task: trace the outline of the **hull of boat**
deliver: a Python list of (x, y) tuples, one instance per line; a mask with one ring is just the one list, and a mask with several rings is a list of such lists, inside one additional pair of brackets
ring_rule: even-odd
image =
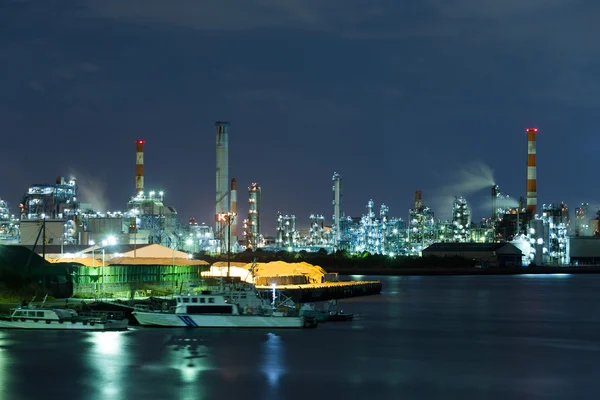
[(57, 321), (52, 321), (48, 323), (42, 320), (36, 322), (32, 320), (27, 320), (23, 321), (19, 320), (0, 320), (0, 329), (17, 329), (40, 330), (73, 330), (96, 331), (113, 331), (126, 330), (128, 326), (128, 320), (109, 320), (104, 322), (74, 321), (64, 321), (62, 324)]
[(180, 327), (199, 328), (301, 328), (305, 327), (305, 321), (304, 317), (270, 316), (246, 315), (221, 315), (207, 314), (201, 315), (185, 314), (140, 312), (134, 311), (132, 314), (142, 326)]

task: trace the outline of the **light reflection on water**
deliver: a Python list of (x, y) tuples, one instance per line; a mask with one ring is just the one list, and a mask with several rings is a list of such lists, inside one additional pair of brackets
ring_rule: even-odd
[(554, 274), (523, 274), (517, 275), (517, 276), (525, 278), (536, 278), (544, 280), (546, 280), (549, 278), (567, 278), (572, 276), (572, 274), (566, 273), (556, 273)]
[(285, 362), (283, 344), (280, 336), (272, 333), (267, 333), (268, 339), (263, 345), (263, 357), (261, 370), (267, 377), (270, 386), (275, 387), (278, 385), (280, 379), (286, 372), (284, 365)]
[(176, 335), (168, 337), (167, 346), (169, 349), (168, 362), (169, 366), (179, 372), (180, 382), (184, 386), (181, 391), (182, 399), (198, 400), (204, 398), (205, 394), (203, 389), (202, 376), (203, 372), (212, 370), (213, 366), (210, 360), (210, 353), (202, 338), (191, 336), (183, 336)]
[(126, 367), (130, 357), (129, 351), (129, 347), (126, 342), (130, 339), (126, 336), (126, 332), (89, 332), (86, 341), (92, 345), (92, 353), (89, 357), (91, 365), (95, 370), (94, 384), (97, 388), (98, 399), (120, 399), (124, 397), (122, 390), (125, 385)]
[(8, 367), (8, 356), (6, 348), (8, 343), (6, 334), (0, 331), (0, 399), (3, 398), (3, 394), (7, 388), (6, 387), (6, 379)]
[(600, 275), (573, 275), (568, 280), (554, 275), (530, 279), (517, 276), (393, 278), (385, 278), (383, 295), (343, 300), (343, 309), (358, 316), (351, 322), (323, 323), (315, 330), (201, 330), (136, 328), (124, 333), (107, 333), (0, 331), (0, 400), (53, 399), (180, 399), (191, 400), (243, 398), (247, 400), (304, 400), (308, 398), (379, 399), (551, 399), (597, 399), (600, 343), (600, 314), (597, 310)]

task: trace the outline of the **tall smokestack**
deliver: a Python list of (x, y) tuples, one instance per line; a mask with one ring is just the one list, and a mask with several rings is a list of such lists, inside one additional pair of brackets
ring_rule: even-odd
[(533, 217), (537, 211), (537, 193), (536, 170), (536, 134), (538, 130), (537, 128), (528, 128), (527, 131), (528, 148), (527, 167), (527, 187), (526, 204), (527, 212)]
[[(231, 203), (230, 207), (231, 213), (237, 214), (237, 189), (236, 178), (231, 178), (231, 186), (230, 195)], [(230, 239), (232, 244), (236, 244), (238, 240), (237, 235), (237, 215), (232, 217), (231, 228), (231, 237)]]
[(220, 241), (220, 245), (222, 250), (226, 249), (227, 244), (225, 239), (226, 235), (227, 225), (226, 220), (218, 218), (220, 214), (229, 212), (229, 187), (228, 164), (228, 140), (229, 122), (219, 121), (215, 123), (216, 129), (216, 209), (216, 224), (215, 237)]
[(144, 148), (145, 140), (137, 140), (136, 143), (136, 195), (144, 191)]

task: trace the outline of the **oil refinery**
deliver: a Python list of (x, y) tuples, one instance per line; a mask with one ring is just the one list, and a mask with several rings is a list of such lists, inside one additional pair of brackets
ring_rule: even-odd
[(460, 243), (476, 245), (486, 243), (511, 243), (522, 252), (522, 265), (566, 265), (574, 263), (588, 263), (600, 257), (600, 246), (589, 240), (598, 236), (598, 219), (590, 217), (587, 203), (575, 209), (575, 219), (571, 221), (567, 204), (559, 203), (538, 205), (537, 188), (536, 142), (537, 128), (526, 128), (527, 158), (525, 196), (512, 197), (502, 192), (497, 184), (490, 187), (491, 207), (489, 217), (474, 222), (471, 208), (463, 193), (454, 193), (449, 220), (438, 219), (421, 190), (416, 190), (413, 203), (407, 211), (407, 219), (393, 216), (393, 211), (384, 203), (377, 205), (373, 199), (367, 199), (363, 215), (347, 215), (342, 200), (342, 176), (336, 172), (332, 176), (332, 212), (330, 220), (323, 211), (298, 218), (293, 214), (278, 213), (274, 218), (276, 222), (276, 234), (268, 237), (262, 230), (262, 186), (255, 182), (249, 184), (247, 192), (247, 216), (238, 216), (237, 180), (229, 175), (229, 153), (230, 123), (225, 121), (216, 121), (216, 171), (215, 226), (200, 224), (192, 217), (185, 223), (180, 222), (176, 209), (166, 203), (164, 190), (147, 188), (144, 173), (144, 140), (135, 140), (135, 191), (122, 210), (111, 211), (99, 210), (79, 197), (77, 179), (58, 176), (53, 183), (33, 184), (24, 192), (17, 216), (10, 214), (7, 202), (0, 199), (0, 242), (8, 244), (61, 246), (61, 253), (76, 252), (102, 242), (109, 235), (119, 244), (132, 246), (157, 244), (189, 253), (220, 254), (250, 250), (276, 251), (343, 252), (350, 254), (380, 254), (392, 257), (421, 256), (426, 249), (437, 243)]

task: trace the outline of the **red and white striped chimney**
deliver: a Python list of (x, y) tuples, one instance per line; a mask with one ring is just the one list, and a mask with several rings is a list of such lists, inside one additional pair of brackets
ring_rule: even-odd
[(533, 218), (537, 211), (537, 198), (536, 165), (536, 134), (538, 130), (537, 128), (529, 128), (526, 130), (527, 134), (528, 146), (527, 169), (527, 187), (526, 206), (527, 210)]
[(136, 195), (137, 195), (144, 191), (144, 148), (145, 140), (136, 140)]

